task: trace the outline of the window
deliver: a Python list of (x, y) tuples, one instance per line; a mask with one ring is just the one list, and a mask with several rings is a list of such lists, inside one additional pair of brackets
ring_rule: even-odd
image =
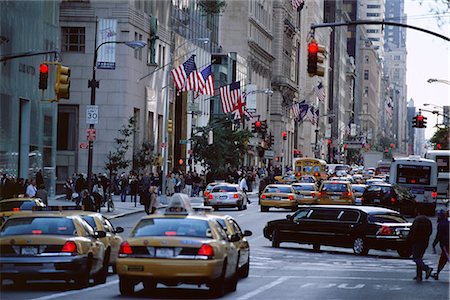
[(62, 42), (61, 48), (63, 52), (80, 52), (85, 53), (85, 27), (61, 27), (61, 44)]
[[(134, 58), (138, 59), (136, 58), (138, 58), (139, 49), (135, 49), (134, 52)], [(138, 34), (136, 31), (134, 35), (134, 40), (138, 40)]]
[(338, 216), (339, 215), (341, 211), (339, 210), (319, 209), (321, 210), (312, 210), (314, 211), (310, 214), (309, 219), (318, 220), (337, 220)]
[(369, 80), (369, 70), (364, 70), (364, 80)]
[(367, 55), (365, 55), (365, 63), (368, 64), (369, 64), (369, 56)]
[(368, 4), (367, 7), (369, 9), (375, 9), (380, 8), (380, 5), (372, 4)]
[(58, 115), (57, 138), (57, 150), (73, 151), (76, 150), (78, 130), (73, 130), (74, 128), (78, 128), (78, 121), (77, 123), (78, 115), (78, 107), (74, 106), (64, 105), (58, 105)]
[(366, 16), (369, 17), (378, 17), (381, 15), (378, 13), (367, 13)]
[(343, 211), (343, 214), (341, 214), (339, 219), (340, 221), (357, 222), (359, 218), (359, 212), (355, 211)]

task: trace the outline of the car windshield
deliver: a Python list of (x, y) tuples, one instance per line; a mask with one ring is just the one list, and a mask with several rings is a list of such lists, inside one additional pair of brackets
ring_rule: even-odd
[(29, 201), (8, 201), (0, 202), (0, 211), (5, 211), (24, 210), (32, 210), (32, 207), (36, 206), (36, 205), (35, 201), (31, 200)]
[(323, 191), (330, 192), (346, 192), (348, 191), (348, 187), (347, 184), (341, 183), (324, 183), (321, 190)]
[(132, 237), (155, 236), (183, 236), (207, 238), (211, 238), (211, 230), (207, 221), (205, 220), (201, 220), (185, 218), (154, 218), (150, 219), (144, 219), (140, 221), (130, 235)]
[(23, 235), (68, 235), (73, 236), (75, 232), (75, 227), (72, 220), (73, 219), (61, 217), (23, 217), (21, 218), (11, 218), (6, 221), (0, 232), (0, 236)]
[(215, 186), (211, 191), (212, 193), (225, 192), (237, 192), (237, 188), (233, 186)]
[(365, 191), (365, 187), (361, 186), (352, 186), (352, 191), (355, 192), (363, 193)]
[(314, 190), (314, 185), (293, 185), (294, 190), (299, 191), (314, 191), (315, 189)]
[(388, 213), (374, 213), (368, 215), (368, 222), (371, 223), (407, 223), (407, 220), (402, 217), (402, 216), (398, 214)]
[(265, 193), (292, 193), (292, 191), (290, 187), (288, 186), (270, 186), (266, 188)]
[(389, 186), (382, 186), (376, 185), (372, 185), (367, 188), (368, 193), (369, 192), (380, 192), (384, 194), (390, 194), (391, 187)]

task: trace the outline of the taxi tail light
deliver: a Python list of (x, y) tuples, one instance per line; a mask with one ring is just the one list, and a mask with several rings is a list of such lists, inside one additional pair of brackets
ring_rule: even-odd
[(299, 177), (301, 176), (301, 173), (299, 172), (297, 172), (296, 176)]
[(390, 227), (386, 226), (382, 226), (378, 231), (377, 234), (380, 235), (393, 235), (394, 232), (393, 231)]
[(394, 197), (391, 197), (391, 203), (394, 204), (396, 200), (395, 199)]
[(264, 193), (261, 197), (262, 199), (266, 199), (266, 195)]
[(207, 191), (205, 191), (204, 194), (204, 196), (208, 196), (210, 193)]
[(350, 197), (354, 195), (353, 194), (352, 192), (344, 192), (343, 195), (346, 196)]
[(210, 257), (214, 256), (214, 250), (212, 246), (208, 244), (203, 244), (198, 251), (197, 255), (207, 256)]
[(212, 200), (213, 199), (213, 195), (211, 194), (209, 194), (208, 199)]
[(319, 191), (318, 193), (318, 197), (324, 196), (325, 194), (325, 192)]
[(122, 254), (129, 255), (133, 254), (132, 249), (128, 242), (123, 242), (120, 246), (119, 254)]
[(288, 196), (288, 200), (294, 200), (295, 199), (294, 196), (290, 195)]
[(311, 193), (311, 196), (314, 197), (316, 196), (316, 193), (312, 192), (314, 193)]
[(77, 251), (77, 247), (75, 242), (73, 241), (66, 241), (63, 246), (61, 250), (61, 252), (72, 253), (78, 252)]
[(233, 198), (237, 198), (235, 199), (239, 198), (239, 196), (236, 192), (233, 196)]
[(14, 206), (13, 211), (18, 212), (16, 211), (20, 211), (20, 208), (19, 207), (15, 207)]
[(431, 195), (432, 195), (433, 198), (436, 198), (437, 196), (437, 192), (435, 191), (433, 191)]

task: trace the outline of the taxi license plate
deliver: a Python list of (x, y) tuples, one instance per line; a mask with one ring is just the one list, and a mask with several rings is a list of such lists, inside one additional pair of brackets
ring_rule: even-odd
[(375, 203), (379, 203), (382, 201), (379, 199), (373, 199), (373, 202)]
[(281, 198), (282, 197), (275, 196), (271, 199), (276, 200), (280, 200)]
[(220, 199), (226, 199), (229, 197), (225, 195), (223, 195), (218, 198)]
[(332, 196), (332, 199), (337, 200), (341, 197), (338, 196)]
[(170, 258), (174, 256), (174, 252), (172, 248), (157, 248), (156, 251), (156, 257), (165, 258)]
[(312, 198), (312, 196), (308, 195), (304, 195), (304, 198)]
[(21, 254), (24, 255), (37, 255), (38, 253), (38, 248), (36, 247), (22, 247), (21, 250)]

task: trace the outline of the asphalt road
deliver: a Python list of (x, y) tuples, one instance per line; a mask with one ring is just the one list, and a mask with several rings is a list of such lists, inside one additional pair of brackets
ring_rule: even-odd
[[(401, 259), (395, 251), (379, 251), (371, 250), (367, 256), (355, 256), (350, 249), (330, 247), (323, 247), (319, 253), (313, 252), (311, 246), (284, 242), (279, 249), (272, 248), (270, 242), (262, 236), (262, 229), (267, 221), (285, 217), (290, 211), (274, 209), (267, 213), (261, 213), (255, 197), (247, 211), (238, 211), (234, 209), (222, 210), (217, 213), (231, 215), (237, 219), (242, 229), (252, 230), (253, 235), (248, 238), (251, 246), (250, 277), (239, 281), (237, 291), (226, 295), (222, 299), (256, 299), (260, 300), (271, 299), (329, 299), (333, 300), (344, 299), (409, 299), (449, 299), (449, 265), (442, 271), (439, 282), (431, 279), (418, 284), (412, 279), (415, 275), (415, 265), (411, 259)], [(7, 285), (2, 287), (0, 299), (65, 299), (129, 299), (120, 295), (118, 285), (118, 276), (111, 273), (106, 284), (94, 286), (81, 290), (74, 290), (72, 285), (61, 282), (29, 282), (25, 289)], [(158, 290), (151, 295), (145, 293), (142, 286), (137, 286), (135, 295), (130, 299), (206, 299), (210, 298), (207, 288), (187, 285), (174, 288), (158, 285)], [(122, 226), (126, 230), (122, 236), (126, 237), (133, 226), (143, 214), (139, 213), (112, 220), (114, 226)], [(438, 260), (438, 254), (432, 254), (431, 244), (425, 255), (425, 261), (435, 268)], [(436, 218), (432, 217), (432, 222), (435, 227)]]

